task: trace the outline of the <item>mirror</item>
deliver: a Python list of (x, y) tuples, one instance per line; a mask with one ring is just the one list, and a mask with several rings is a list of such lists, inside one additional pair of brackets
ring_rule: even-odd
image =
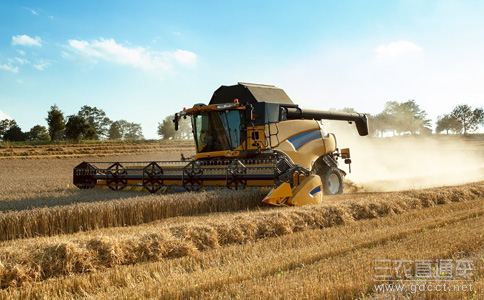
[(179, 119), (180, 117), (178, 113), (176, 113), (173, 120), (175, 127), (175, 131), (178, 131), (179, 125)]

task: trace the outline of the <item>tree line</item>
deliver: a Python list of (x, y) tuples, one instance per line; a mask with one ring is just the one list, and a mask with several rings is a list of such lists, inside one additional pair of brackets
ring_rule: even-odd
[[(108, 118), (103, 110), (96, 107), (84, 106), (76, 114), (65, 117), (57, 105), (52, 105), (46, 119), (48, 127), (36, 125), (26, 132), (22, 131), (15, 120), (4, 119), (0, 121), (0, 139), (7, 141), (27, 141), (71, 140), (75, 141), (84, 140), (137, 140), (144, 139), (141, 125), (123, 120), (113, 121)], [(431, 134), (432, 119), (427, 118), (427, 114), (413, 99), (405, 102), (390, 101), (386, 103), (383, 110), (377, 114), (367, 114), (369, 123), (370, 135), (375, 136), (383, 136), (388, 133), (395, 135), (406, 134)], [(459, 104), (450, 113), (438, 116), (435, 133), (447, 132), (445, 133), (466, 134), (476, 131), (480, 125), (484, 125), (484, 108), (473, 108), (466, 104)], [(174, 131), (173, 116), (168, 116), (158, 124), (157, 134), (164, 140), (179, 139), (192, 139), (191, 123), (189, 118), (180, 120), (179, 131)], [(347, 107), (342, 109), (329, 109), (353, 113), (357, 111)]]
[(476, 131), (480, 125), (484, 125), (484, 112), (483, 108), (478, 108), (472, 109), (472, 107), (466, 104), (462, 104), (455, 107), (453, 111), (448, 114), (440, 115), (436, 123), (436, 132), (439, 133), (445, 130), (448, 135), (449, 131), (456, 133), (461, 133), (466, 134), (470, 132)]
[(64, 117), (64, 114), (57, 105), (52, 105), (48, 111), (46, 121), (48, 126), (36, 125), (27, 132), (23, 132), (15, 120), (4, 119), (0, 121), (0, 138), (4, 141), (51, 141), (69, 140), (73, 141), (86, 140), (137, 140), (144, 139), (141, 125), (123, 120), (113, 121), (108, 118), (103, 110), (96, 107), (92, 107), (85, 105), (80, 109), (78, 113)]
[[(374, 136), (381, 137), (389, 133), (393, 135), (410, 134), (432, 134), (432, 120), (427, 117), (427, 113), (413, 100), (409, 100), (405, 102), (390, 101), (386, 103), (382, 112), (375, 114), (367, 114), (368, 119), (370, 135)], [(482, 108), (473, 108), (466, 104), (459, 104), (448, 114), (438, 116), (435, 132), (440, 133), (444, 131), (448, 134), (450, 132), (458, 134), (466, 134), (476, 131), (480, 125), (484, 125), (484, 112)], [(351, 112), (357, 112), (352, 108), (343, 108), (338, 111)]]

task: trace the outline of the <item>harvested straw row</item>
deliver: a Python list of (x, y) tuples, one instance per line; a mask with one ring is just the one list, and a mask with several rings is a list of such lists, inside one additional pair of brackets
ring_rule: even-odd
[(171, 217), (202, 214), (204, 213), (243, 210), (257, 207), (262, 204), (263, 193), (255, 189), (255, 191), (226, 191), (199, 193), (187, 193), (164, 195), (154, 195), (102, 202), (80, 203), (63, 206), (39, 208), (28, 210), (0, 213), (0, 241), (41, 236), (49, 236), (110, 227), (131, 226)]
[[(189, 193), (138, 197), (121, 200), (114, 200), (105, 202), (83, 203), (47, 208), (40, 208), (15, 212), (0, 213), (0, 241), (5, 240), (62, 234), (66, 234), (102, 228), (125, 226), (131, 226), (176, 216), (183, 216), (214, 212), (234, 211), (258, 207), (263, 196), (263, 192), (255, 191), (243, 191), (239, 192), (221, 191), (222, 192), (198, 193)], [(364, 195), (360, 200), (364, 203), (371, 201), (375, 202), (369, 206), (361, 205), (358, 201), (350, 200), (354, 214), (380, 214), (375, 210), (367, 210), (386, 205), (384, 200), (389, 198), (393, 206), (403, 200), (407, 201), (405, 205), (412, 205), (418, 207), (423, 207), (455, 201), (462, 199), (468, 199), (473, 195), (481, 195), (484, 183), (454, 188), (437, 188), (425, 190), (394, 193)], [(405, 208), (395, 207), (396, 212)]]
[(43, 239), (40, 243), (30, 239), (21, 244), (15, 243), (9, 247), (7, 242), (0, 252), (0, 284), (2, 288), (18, 285), (24, 282), (43, 280), (50, 277), (94, 271), (118, 265), (153, 261), (190, 255), (197, 252), (235, 243), (241, 244), (269, 237), (279, 236), (297, 232), (323, 228), (363, 219), (369, 219), (408, 211), (441, 203), (473, 200), (484, 196), (484, 183), (462, 187), (433, 189), (425, 191), (389, 194), (381, 195), (380, 199), (370, 197), (360, 200), (344, 201), (340, 203), (317, 206), (296, 207), (272, 211), (249, 212), (240, 214), (215, 216), (208, 220), (194, 221), (173, 226), (150, 226), (134, 228), (128, 233), (108, 237), (104, 236), (81, 236), (76, 239), (60, 238)]

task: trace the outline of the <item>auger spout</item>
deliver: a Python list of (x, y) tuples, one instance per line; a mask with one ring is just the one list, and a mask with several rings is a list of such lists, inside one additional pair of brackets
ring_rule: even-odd
[(323, 111), (307, 109), (295, 108), (287, 107), (287, 119), (314, 119), (319, 120), (323, 119), (330, 120), (337, 120), (344, 121), (355, 122), (358, 132), (360, 136), (364, 136), (368, 135), (368, 122), (366, 114), (354, 113), (337, 112), (327, 111)]

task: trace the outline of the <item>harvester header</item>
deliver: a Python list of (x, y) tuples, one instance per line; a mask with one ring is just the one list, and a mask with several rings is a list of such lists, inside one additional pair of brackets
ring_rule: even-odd
[(274, 86), (244, 83), (231, 86), (222, 86), (215, 91), (208, 104), (199, 103), (174, 115), (174, 126), (177, 131), (180, 118), (190, 118), (197, 152), (188, 163), (172, 162), (120, 163), (106, 163), (101, 167), (102, 163), (82, 163), (74, 169), (74, 183), (81, 188), (105, 187), (115, 190), (134, 188), (151, 192), (184, 190), (193, 191), (212, 189), (220, 189), (273, 188), (262, 201), (276, 205), (297, 205), (321, 203), (323, 198), (322, 194), (337, 194), (342, 192), (344, 171), (338, 168), (338, 158), (342, 158), (346, 164), (351, 163), (349, 148), (338, 150), (334, 134), (329, 134), (322, 128), (321, 119), (355, 122), (359, 135), (364, 136), (368, 134), (367, 116), (363, 114), (300, 109), (283, 90)]

